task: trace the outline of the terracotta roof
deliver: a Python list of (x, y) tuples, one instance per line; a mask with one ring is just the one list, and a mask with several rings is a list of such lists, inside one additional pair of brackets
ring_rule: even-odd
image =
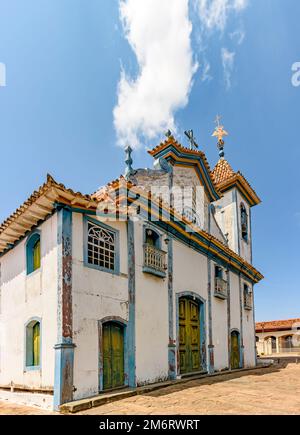
[(256, 332), (263, 332), (263, 331), (267, 332), (281, 330), (288, 330), (292, 329), (293, 325), (297, 323), (298, 323), (300, 327), (300, 318), (293, 318), (295, 319), (279, 320), (275, 321), (257, 322), (256, 325)]
[(85, 195), (79, 192), (75, 192), (71, 189), (66, 188), (63, 184), (57, 183), (52, 176), (48, 174), (46, 182), (41, 186), (17, 209), (0, 225), (0, 254), (7, 250), (36, 226), (41, 221), (45, 220), (53, 211), (55, 207), (55, 203), (64, 203), (68, 205), (83, 207), (88, 208), (97, 207), (97, 202), (89, 195)]
[(221, 183), (229, 179), (235, 175), (235, 173), (230, 165), (227, 160), (221, 158), (216, 165), (212, 172), (212, 174), (216, 183), (217, 184)]
[(223, 193), (230, 188), (234, 186), (238, 187), (241, 192), (247, 199), (250, 205), (251, 206), (259, 204), (261, 201), (255, 191), (247, 180), (240, 171), (234, 172), (228, 161), (223, 158), (220, 158), (212, 172), (212, 175), (215, 183), (219, 190)]
[[(114, 190), (122, 187), (131, 188), (141, 196), (148, 197), (149, 193), (147, 189), (136, 185), (132, 182), (127, 180), (122, 176), (106, 185), (93, 195), (85, 195), (67, 188), (62, 184), (57, 183), (49, 174), (45, 183), (36, 191), (7, 219), (3, 223), (0, 227), (0, 254), (2, 254), (13, 246), (28, 233), (54, 211), (57, 203), (92, 211), (99, 210), (99, 205), (104, 201), (108, 200), (114, 203)], [(220, 248), (228, 257), (230, 261), (238, 260), (241, 264), (240, 268), (257, 282), (263, 278), (263, 275), (247, 262), (212, 235), (196, 226), (186, 218), (178, 214), (175, 209), (171, 207), (154, 195), (150, 197), (157, 205), (161, 204), (163, 208), (171, 212), (178, 220), (182, 220), (187, 224), (194, 228), (195, 233), (202, 235), (209, 243), (209, 248), (216, 256), (220, 255), (224, 260), (224, 255), (218, 252)], [(127, 211), (127, 200), (124, 207), (120, 198), (120, 211), (125, 207)], [(189, 238), (193, 238), (192, 234), (188, 233)]]

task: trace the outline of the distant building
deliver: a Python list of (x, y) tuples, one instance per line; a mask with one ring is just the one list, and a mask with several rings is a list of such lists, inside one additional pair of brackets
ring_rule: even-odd
[(296, 318), (294, 319), (280, 320), (274, 321), (260, 322), (256, 323), (256, 336), (257, 352), (261, 355), (296, 354), (300, 354), (300, 318)]
[[(170, 134), (167, 140), (149, 152), (154, 161), (154, 168), (133, 170), (131, 148), (126, 148), (126, 173), (93, 194), (85, 195), (65, 187), (51, 177), (0, 226), (0, 341), (0, 387), (53, 392), (55, 409), (62, 403), (95, 395), (114, 388), (133, 387), (189, 375), (256, 366), (253, 287), (263, 276), (252, 264), (252, 239), (251, 208), (261, 201), (240, 172), (234, 172), (221, 151), (219, 160), (212, 172), (203, 151), (182, 147)], [(166, 188), (163, 193), (153, 194), (153, 187)]]

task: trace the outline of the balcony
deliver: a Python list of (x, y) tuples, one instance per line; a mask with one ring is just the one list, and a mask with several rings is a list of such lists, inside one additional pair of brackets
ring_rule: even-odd
[(166, 252), (159, 249), (152, 245), (148, 244), (144, 244), (144, 257), (143, 272), (155, 275), (163, 278), (166, 277), (166, 268), (167, 270), (166, 261)]
[(248, 292), (244, 292), (244, 306), (245, 310), (252, 310), (252, 293)]
[(226, 299), (227, 297), (227, 281), (221, 278), (217, 277), (215, 279), (215, 287), (214, 296), (220, 299)]

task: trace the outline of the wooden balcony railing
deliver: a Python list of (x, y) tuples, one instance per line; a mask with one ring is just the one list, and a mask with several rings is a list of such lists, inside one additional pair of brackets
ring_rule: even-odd
[(165, 277), (167, 268), (166, 263), (166, 252), (159, 249), (152, 245), (148, 244), (144, 244), (144, 258), (143, 271), (145, 272), (154, 274), (158, 276)]

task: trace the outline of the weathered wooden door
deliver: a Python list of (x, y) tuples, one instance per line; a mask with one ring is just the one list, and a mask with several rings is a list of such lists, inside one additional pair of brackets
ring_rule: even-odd
[(180, 373), (187, 373), (201, 370), (200, 355), (200, 326), (199, 307), (198, 303), (193, 300), (186, 298), (180, 298), (179, 303), (179, 345), (180, 367)]
[(33, 332), (33, 366), (39, 366), (40, 364), (40, 324), (38, 321), (33, 327), (32, 334)]
[(236, 369), (240, 368), (240, 351), (239, 334), (237, 331), (233, 331), (231, 334), (231, 369)]
[(112, 322), (108, 322), (103, 325), (103, 389), (109, 389), (119, 387), (124, 385), (124, 328), (120, 325), (116, 323)]

